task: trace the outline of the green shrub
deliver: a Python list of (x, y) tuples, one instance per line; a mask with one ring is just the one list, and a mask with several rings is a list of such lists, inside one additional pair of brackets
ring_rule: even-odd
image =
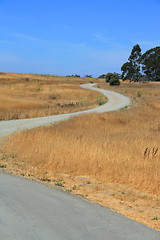
[(54, 186), (64, 187), (64, 185), (62, 183), (58, 182), (54, 184), (56, 185)]
[(99, 78), (104, 78), (105, 79), (106, 78), (106, 74), (103, 74), (98, 77)]
[(0, 168), (6, 168), (8, 166), (4, 165), (0, 165)]
[(140, 91), (138, 91), (137, 94), (138, 97), (141, 97), (142, 96), (142, 92)]
[(107, 73), (105, 77), (106, 78), (106, 82), (110, 82), (110, 81), (113, 77), (118, 76), (114, 73)]
[(103, 96), (97, 96), (97, 99), (98, 105), (102, 105), (106, 103), (106, 98), (105, 100)]
[(117, 75), (113, 76), (110, 80), (109, 83), (111, 86), (116, 85), (120, 85), (120, 83), (119, 79)]

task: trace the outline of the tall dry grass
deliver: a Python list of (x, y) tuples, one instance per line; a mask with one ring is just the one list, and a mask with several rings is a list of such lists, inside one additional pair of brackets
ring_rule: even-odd
[(43, 127), (33, 130), (20, 132), (12, 136), (4, 142), (1, 148), (0, 166), (6, 168), (14, 173), (31, 177), (35, 179), (48, 180), (53, 184), (60, 186), (66, 185), (63, 188), (86, 197), (126, 216), (158, 230), (160, 230), (160, 203), (159, 199), (160, 189), (160, 84), (156, 83), (123, 83), (117, 87), (110, 87), (100, 82), (99, 87), (117, 91), (122, 93), (131, 97), (133, 101), (132, 106), (129, 110), (100, 114), (85, 115), (73, 118), (68, 121), (59, 123), (48, 127)]
[[(127, 111), (123, 111), (101, 114), (95, 114), (77, 117), (65, 122), (51, 126), (29, 131), (23, 131), (11, 137), (4, 147), (5, 151), (11, 152), (27, 163), (29, 169), (36, 168), (40, 172), (48, 169), (53, 172), (59, 172), (74, 175), (85, 175), (97, 177), (107, 182), (120, 183), (143, 192), (150, 193), (157, 195), (160, 193), (160, 113), (160, 107), (159, 98), (155, 96), (148, 96), (146, 92), (146, 97), (142, 99), (139, 105)], [(155, 91), (157, 94), (157, 87)]]
[(79, 88), (79, 83), (85, 83), (90, 80), (86, 78), (75, 78), (51, 76), (32, 75), (28, 74), (0, 73), (0, 120), (6, 120), (24, 118), (28, 118), (45, 116), (65, 113), (69, 112), (78, 111), (85, 109), (90, 108), (97, 106), (97, 99), (98, 93)]

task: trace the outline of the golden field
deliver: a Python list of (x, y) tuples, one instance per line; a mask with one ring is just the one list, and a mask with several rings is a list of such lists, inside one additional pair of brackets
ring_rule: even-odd
[(160, 126), (160, 83), (123, 83), (117, 87), (110, 87), (101, 81), (99, 87), (117, 91), (131, 97), (132, 99), (132, 106), (128, 109), (123, 109), (120, 111), (108, 113), (85, 115), (76, 117), (64, 122), (50, 126), (42, 127), (28, 131), (20, 132), (6, 139), (1, 150), (1, 166), (14, 173), (50, 183), (52, 185), (60, 186), (66, 191), (83, 196), (95, 202), (108, 207), (114, 211), (121, 213), (130, 218), (145, 224), (160, 231)]
[(39, 117), (44, 116), (54, 115), (77, 111), (97, 106), (98, 97), (102, 95), (101, 94), (83, 89), (78, 86), (84, 83), (90, 82), (88, 78), (62, 77), (46, 75), (30, 74), (4, 73), (0, 73), (0, 120), (7, 120), (25, 118)]

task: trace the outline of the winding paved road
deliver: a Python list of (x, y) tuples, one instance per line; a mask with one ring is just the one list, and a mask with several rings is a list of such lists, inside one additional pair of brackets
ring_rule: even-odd
[[(129, 219), (117, 213), (112, 212), (106, 208), (102, 207), (97, 204), (91, 203), (86, 200), (61, 191), (50, 188), (43, 184), (27, 179), (8, 174), (1, 171), (0, 174), (0, 240), (160, 240), (160, 232), (156, 231)], [(1, 137), (19, 130), (38, 126), (61, 120), (67, 119), (71, 116), (82, 114), (82, 112), (42, 118), (7, 121), (0, 121), (0, 131)], [(109, 101), (108, 103), (95, 109), (85, 111), (85, 113), (94, 112), (99, 112), (112, 111), (124, 107), (130, 103), (129, 99), (117, 93), (109, 92), (105, 90), (95, 89), (102, 93), (108, 97)], [(84, 88), (91, 88), (93, 85), (85, 85)]]
[(81, 114), (94, 113), (99, 113), (117, 110), (129, 105), (130, 103), (130, 99), (118, 93), (111, 91), (101, 89), (92, 87), (97, 84), (84, 84), (80, 87), (87, 89), (93, 90), (101, 93), (107, 97), (109, 101), (107, 103), (96, 108), (78, 112), (51, 116), (27, 119), (12, 120), (6, 121), (0, 121), (0, 137), (13, 133), (20, 130), (32, 128), (40, 126), (45, 125), (63, 120), (69, 119), (69, 118), (73, 116), (77, 116)]

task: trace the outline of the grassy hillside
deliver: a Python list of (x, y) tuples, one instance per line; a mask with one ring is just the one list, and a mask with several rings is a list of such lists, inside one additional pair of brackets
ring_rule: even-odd
[[(83, 83), (87, 83), (91, 80), (88, 78), (64, 77), (53, 76), (47, 75), (27, 74), (5, 73), (0, 73), (0, 120), (5, 120), (36, 117), (53, 115), (77, 111), (94, 107), (98, 105), (98, 99), (100, 94), (80, 88), (79, 85)], [(105, 102), (105, 98), (101, 96), (104, 100)]]
[(132, 99), (132, 105), (130, 109), (126, 109), (116, 112), (97, 114), (85, 115), (71, 119), (67, 121), (47, 127), (43, 127), (28, 131), (24, 131), (12, 136), (7, 140), (2, 149), (1, 166), (8, 169), (13, 172), (21, 175), (48, 182), (52, 185), (60, 186), (65, 190), (85, 197), (91, 200), (99, 203), (125, 215), (130, 218), (143, 223), (158, 230), (160, 225), (160, 130), (160, 83), (123, 83), (117, 87), (111, 87), (101, 82), (98, 87), (117, 91), (131, 97)]

